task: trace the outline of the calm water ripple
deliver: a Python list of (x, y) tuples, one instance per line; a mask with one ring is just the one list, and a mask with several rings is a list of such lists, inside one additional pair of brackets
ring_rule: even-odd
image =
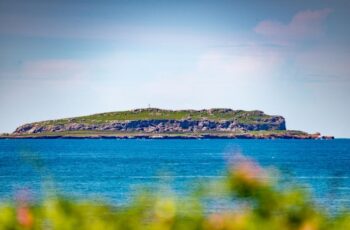
[(28, 189), (35, 195), (40, 194), (42, 182), (46, 175), (51, 175), (59, 192), (83, 198), (99, 196), (114, 202), (126, 202), (130, 199), (129, 193), (139, 186), (154, 186), (160, 183), (169, 183), (179, 193), (184, 193), (193, 187), (188, 184), (220, 178), (224, 175), (227, 163), (235, 153), (240, 153), (253, 158), (264, 166), (271, 166), (279, 168), (284, 178), (292, 178), (310, 188), (319, 203), (327, 206), (342, 205), (350, 206), (350, 139), (338, 139), (329, 141), (313, 140), (88, 140), (71, 140), (57, 139), (55, 140), (0, 140), (0, 199), (10, 199), (19, 189)]

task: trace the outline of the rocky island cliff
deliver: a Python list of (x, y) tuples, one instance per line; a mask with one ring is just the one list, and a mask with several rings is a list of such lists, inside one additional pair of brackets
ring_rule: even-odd
[(285, 120), (282, 116), (272, 115), (268, 115), (261, 111), (256, 110), (252, 111), (225, 109), (185, 110), (166, 110), (154, 108), (138, 109), (126, 111), (103, 113), (86, 116), (30, 123), (20, 126), (11, 134), (6, 137), (21, 138), (287, 138), (310, 139), (320, 138), (320, 134), (308, 134), (304, 132), (287, 130)]

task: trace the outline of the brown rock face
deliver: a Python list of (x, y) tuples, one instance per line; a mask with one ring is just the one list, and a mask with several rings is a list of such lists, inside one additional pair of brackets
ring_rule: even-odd
[(333, 140), (334, 138), (334, 136), (322, 136), (322, 139), (325, 140)]
[(192, 120), (191, 119), (179, 120), (142, 120), (120, 121), (98, 124), (71, 123), (60, 125), (45, 125), (38, 123), (28, 124), (18, 127), (13, 134), (31, 134), (47, 132), (79, 131), (86, 130), (109, 131), (131, 132), (136, 131), (148, 133), (184, 132), (205, 131), (247, 131), (270, 130), (286, 130), (284, 117), (276, 116), (258, 123), (239, 123), (235, 121)]
[(128, 111), (114, 112), (98, 114), (88, 116), (32, 123), (23, 125), (17, 128), (13, 134), (27, 134), (50, 133), (74, 131), (103, 131), (126, 132), (159, 133), (177, 133), (221, 131), (236, 132), (234, 131), (286, 130), (285, 119), (281, 116), (273, 116), (267, 115), (262, 112), (257, 110), (249, 111), (226, 109), (192, 110), (179, 110), (175, 111), (152, 108), (146, 109), (139, 109)]

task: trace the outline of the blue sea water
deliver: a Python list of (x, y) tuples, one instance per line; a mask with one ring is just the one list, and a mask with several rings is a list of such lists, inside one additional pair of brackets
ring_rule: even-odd
[(186, 193), (197, 183), (222, 177), (225, 173), (225, 169), (232, 156), (239, 153), (254, 159), (263, 166), (272, 166), (278, 168), (281, 172), (282, 177), (288, 178), (292, 177), (298, 182), (308, 186), (318, 203), (327, 207), (350, 206), (350, 139), (322, 140), (177, 140), (118, 140), (96, 139), (82, 139), (78, 140), (66, 139), (42, 140), (0, 140), (0, 200), (13, 198), (17, 191), (27, 189), (35, 196), (39, 196), (44, 179), (50, 174), (58, 193), (83, 198), (101, 197), (107, 200), (118, 203), (124, 203), (130, 200), (130, 193), (140, 186), (156, 186), (160, 184), (170, 184), (177, 193), (181, 194)]

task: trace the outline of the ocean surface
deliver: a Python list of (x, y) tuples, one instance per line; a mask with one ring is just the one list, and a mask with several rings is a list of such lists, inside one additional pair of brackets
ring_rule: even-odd
[(242, 154), (254, 159), (263, 166), (274, 167), (279, 169), (283, 178), (292, 178), (302, 184), (310, 190), (319, 204), (329, 208), (344, 206), (350, 208), (350, 139), (322, 140), (155, 140), (124, 140), (90, 139), (72, 140), (66, 139), (44, 140), (31, 140), (0, 140), (0, 200), (13, 199), (19, 191), (27, 190), (34, 196), (41, 196), (43, 183), (48, 178), (52, 181), (57, 192), (79, 198), (99, 198), (116, 203), (128, 203), (136, 190), (147, 185), (156, 189), (164, 185), (171, 186), (177, 194), (186, 194), (198, 183), (222, 178), (229, 161), (237, 154)]

